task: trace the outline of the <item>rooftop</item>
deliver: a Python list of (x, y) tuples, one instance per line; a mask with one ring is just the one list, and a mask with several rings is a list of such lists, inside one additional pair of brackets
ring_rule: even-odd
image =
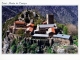
[(33, 30), (33, 28), (32, 27), (28, 27), (27, 30), (28, 31), (32, 32)]
[(25, 22), (23, 21), (15, 21), (15, 24), (25, 24)]
[[(57, 34), (58, 35), (53, 35), (54, 38), (58, 38), (57, 37), (59, 38), (68, 39), (70, 38), (70, 35), (69, 35)], [(49, 37), (49, 35), (47, 34), (34, 34), (33, 37)]]
[(41, 28), (46, 28), (53, 27), (57, 27), (56, 24), (43, 24), (38, 26)]
[(34, 24), (30, 23), (28, 24), (27, 25), (27, 26), (31, 26), (34, 27)]
[(48, 37), (48, 34), (34, 34), (33, 37)]
[(70, 37), (70, 35), (58, 34), (57, 35), (53, 35), (53, 37), (64, 38), (65, 39), (69, 39)]
[(50, 28), (49, 27), (48, 32), (52, 32), (55, 33), (55, 29), (54, 28)]

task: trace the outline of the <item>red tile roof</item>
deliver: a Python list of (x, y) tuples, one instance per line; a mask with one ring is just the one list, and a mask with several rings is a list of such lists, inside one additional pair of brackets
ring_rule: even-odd
[(28, 27), (27, 30), (28, 31), (32, 32), (33, 30), (33, 28), (32, 27)]
[(48, 31), (51, 32), (55, 33), (55, 29), (53, 28), (49, 28)]
[(23, 21), (15, 21), (15, 24), (25, 24), (25, 22)]
[(34, 27), (34, 24), (31, 23), (26, 26), (30, 27)]

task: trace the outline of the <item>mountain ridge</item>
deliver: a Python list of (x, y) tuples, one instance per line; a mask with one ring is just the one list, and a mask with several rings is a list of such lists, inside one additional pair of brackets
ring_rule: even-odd
[(23, 11), (24, 10), (28, 9), (29, 10), (33, 9), (31, 10), (37, 10), (40, 14), (41, 15), (45, 17), (47, 13), (48, 14), (54, 14), (54, 19), (61, 23), (68, 24), (66, 23), (71, 23), (77, 26), (78, 24), (78, 6), (2, 6), (2, 23), (3, 23), (8, 19), (15, 16), (17, 14)]

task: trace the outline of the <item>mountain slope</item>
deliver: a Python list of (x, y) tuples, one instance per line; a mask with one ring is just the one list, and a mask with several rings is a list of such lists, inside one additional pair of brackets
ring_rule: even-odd
[(38, 11), (38, 13), (45, 17), (47, 12), (49, 14), (54, 14), (54, 19), (61, 23), (67, 24), (65, 23), (71, 23), (77, 26), (78, 24), (78, 6), (2, 6), (2, 22), (4, 22), (8, 19), (15, 16), (17, 14), (21, 12), (26, 9), (30, 9), (28, 10), (32, 9), (36, 9), (34, 10)]

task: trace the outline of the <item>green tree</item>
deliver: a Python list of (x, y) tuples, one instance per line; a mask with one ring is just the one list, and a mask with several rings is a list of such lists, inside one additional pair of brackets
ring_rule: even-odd
[(43, 20), (39, 19), (35, 21), (34, 24), (36, 26), (38, 25), (36, 24), (41, 24), (43, 22), (41, 21)]
[(14, 40), (12, 41), (10, 46), (13, 47), (11, 46), (16, 45), (16, 39), (12, 39)]
[(27, 43), (23, 38), (22, 43), (22, 47), (23, 53), (27, 53)]
[(73, 36), (73, 42), (77, 47), (78, 45), (78, 35), (74, 35), (76, 36)]
[(21, 14), (21, 17), (24, 18), (24, 14)]
[(16, 34), (21, 35), (19, 36), (24, 36), (24, 30), (22, 29), (18, 29), (16, 32)]
[(49, 53), (53, 53), (51, 47), (47, 47), (47, 48), (46, 52)]
[(21, 45), (17, 46), (16, 54), (17, 53), (22, 52), (23, 49)]
[(64, 25), (63, 32), (64, 34), (68, 34), (68, 28), (65, 26)]
[(30, 12), (29, 14), (30, 18), (33, 18), (33, 12)]
[(37, 44), (35, 43), (34, 45), (33, 43), (30, 47), (31, 53), (36, 53), (36, 50), (35, 49), (37, 48)]
[(26, 24), (27, 23), (31, 22), (30, 21), (30, 20), (27, 16), (25, 19)]
[(12, 52), (15, 53), (16, 52), (17, 46), (15, 45), (14, 44), (11, 48)]
[(58, 28), (61, 28), (63, 31), (64, 25), (63, 24), (57, 23)]

